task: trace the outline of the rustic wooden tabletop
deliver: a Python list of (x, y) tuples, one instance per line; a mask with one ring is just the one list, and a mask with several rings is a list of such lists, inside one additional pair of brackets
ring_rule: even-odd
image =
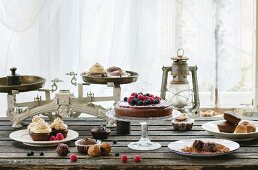
[[(111, 128), (112, 131), (107, 141), (112, 145), (112, 151), (109, 156), (101, 157), (91, 157), (82, 155), (78, 153), (73, 140), (67, 143), (70, 147), (71, 153), (75, 153), (78, 154), (78, 162), (70, 162), (69, 156), (63, 157), (58, 156), (55, 151), (55, 147), (48, 147), (40, 148), (27, 146), (19, 142), (14, 141), (9, 138), (10, 133), (16, 130), (11, 127), (11, 122), (6, 118), (0, 118), (0, 169), (74, 169), (109, 169), (113, 170), (120, 169), (258, 169), (258, 140), (239, 143), (241, 147), (235, 153), (214, 158), (197, 158), (182, 156), (171, 152), (167, 146), (171, 142), (177, 140), (193, 138), (202, 138), (213, 137), (201, 128), (201, 125), (206, 122), (212, 120), (205, 118), (198, 118), (195, 122), (192, 131), (184, 132), (180, 132), (174, 131), (170, 121), (158, 121), (149, 125), (149, 135), (151, 140), (159, 142), (162, 146), (160, 149), (152, 151), (136, 151), (132, 150), (127, 147), (129, 142), (136, 141), (140, 138), (140, 125), (136, 123), (132, 123), (131, 128), (131, 134), (123, 136), (116, 134), (115, 128)], [(79, 118), (75, 119), (68, 119), (64, 121), (70, 128), (80, 133), (79, 138), (87, 137), (91, 137), (90, 129), (99, 125), (104, 124), (104, 121), (96, 118)], [(125, 153), (129, 156), (129, 161), (126, 163), (121, 163), (120, 158), (115, 156), (114, 152)], [(142, 157), (142, 161), (136, 164), (133, 160), (133, 156), (139, 153)], [(35, 150), (35, 156), (31, 156), (29, 157), (26, 155), (29, 150)], [(38, 152), (42, 150), (45, 152), (45, 156), (39, 156)], [(24, 129), (31, 121), (25, 121)], [(114, 139), (118, 140), (117, 144), (111, 144)], [(258, 118), (254, 118), (254, 120), (258, 120)]]

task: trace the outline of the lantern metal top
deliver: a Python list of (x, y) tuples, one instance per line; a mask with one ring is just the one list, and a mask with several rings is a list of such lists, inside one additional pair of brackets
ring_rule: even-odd
[(170, 58), (175, 61), (186, 61), (190, 58), (183, 56), (184, 54), (184, 50), (181, 48), (177, 50), (177, 56), (175, 57)]

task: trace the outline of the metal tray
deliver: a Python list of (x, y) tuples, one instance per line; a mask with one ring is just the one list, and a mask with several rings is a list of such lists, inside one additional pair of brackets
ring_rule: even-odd
[(127, 84), (137, 81), (139, 75), (138, 74), (138, 73), (131, 71), (127, 71), (125, 72), (131, 75), (127, 77), (98, 77), (90, 76), (86, 75), (86, 72), (84, 72), (81, 74), (82, 78), (85, 83), (96, 84), (107, 84), (109, 82), (113, 82), (115, 84)]
[(18, 90), (20, 92), (25, 92), (30, 91), (37, 90), (43, 87), (46, 80), (43, 78), (37, 76), (33, 76), (25, 75), (26, 76), (21, 76), (21, 85), (17, 85), (9, 86), (7, 84), (7, 78), (5, 77), (0, 78), (0, 93), (12, 93), (12, 90)]

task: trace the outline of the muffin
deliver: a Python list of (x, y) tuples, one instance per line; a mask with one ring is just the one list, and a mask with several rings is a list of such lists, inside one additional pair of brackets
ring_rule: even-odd
[(100, 127), (95, 127), (92, 129), (91, 130), (92, 135), (94, 139), (98, 139), (102, 140), (103, 139), (107, 139), (111, 130), (103, 126), (98, 126)]
[(237, 124), (242, 120), (238, 117), (237, 116), (234, 112), (225, 112), (224, 115), (224, 119), (228, 121), (229, 123), (233, 124)]
[(34, 123), (33, 126), (30, 127), (29, 132), (30, 135), (33, 141), (47, 141), (49, 140), (51, 131), (52, 131), (50, 125), (48, 123), (41, 121)]
[(179, 116), (172, 120), (172, 124), (174, 128), (174, 130), (179, 131), (187, 131), (191, 130), (194, 122), (194, 119), (189, 118), (187, 114), (185, 113), (180, 114)]
[(96, 145), (91, 145), (88, 150), (88, 155), (94, 157), (101, 156), (101, 150), (99, 145), (95, 144)]
[(97, 63), (91, 67), (88, 72), (89, 77), (90, 76), (99, 77), (106, 77), (107, 75), (107, 73), (103, 66), (102, 66), (98, 63)]
[(237, 126), (236, 124), (229, 123), (228, 121), (224, 121), (218, 124), (217, 125), (220, 132), (231, 133), (233, 133), (235, 130)]
[(88, 154), (88, 150), (90, 146), (96, 144), (96, 140), (95, 139), (87, 138), (83, 138), (85, 139), (80, 139), (75, 142), (76, 147), (79, 153), (86, 154)]
[(106, 143), (102, 143), (100, 146), (101, 154), (102, 156), (106, 156), (110, 154), (108, 153), (110, 153), (112, 149), (110, 144), (105, 142)]
[(63, 120), (58, 117), (59, 118), (57, 118), (52, 122), (51, 126), (52, 130), (51, 135), (56, 136), (57, 133), (62, 133), (65, 139), (67, 136), (68, 131), (68, 127), (63, 121)]
[(239, 123), (236, 128), (234, 132), (235, 133), (248, 133), (255, 132), (256, 130), (256, 126), (246, 121), (242, 121), (244, 122)]

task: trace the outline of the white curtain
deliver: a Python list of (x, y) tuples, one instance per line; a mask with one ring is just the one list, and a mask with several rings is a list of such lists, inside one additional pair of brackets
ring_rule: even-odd
[[(47, 82), (44, 88), (51, 88), (51, 80), (57, 77), (65, 82), (58, 84), (59, 89), (67, 89), (77, 94), (77, 88), (70, 84), (70, 78), (64, 74), (71, 71), (78, 73), (78, 81), (82, 81), (79, 74), (97, 62), (106, 67), (115, 65), (127, 70), (137, 71), (140, 75), (136, 83), (122, 86), (123, 96), (133, 91), (145, 91), (159, 94), (163, 64), (167, 66), (171, 65), (171, 57), (176, 55), (176, 49), (183, 47), (191, 65), (199, 65), (198, 76), (201, 92), (210, 92), (211, 86), (215, 84), (216, 79), (225, 80), (221, 77), (225, 74), (232, 75), (229, 83), (220, 84), (224, 81), (219, 81), (219, 85), (223, 91), (233, 89), (243, 89), (247, 91), (251, 88), (248, 83), (238, 84), (244, 79), (250, 81), (250, 71), (249, 67), (252, 61), (252, 38), (254, 30), (252, 19), (254, 10), (249, 8), (254, 4), (254, 0), (134, 0), (1, 0), (0, 5), (0, 77), (6, 76), (9, 72), (9, 68), (14, 66), (18, 68), (17, 72), (23, 75), (28, 74), (41, 76), (46, 78)], [(112, 94), (111, 88), (101, 85), (84, 86), (85, 92), (90, 91), (94, 92), (96, 96)], [(38, 92), (18, 94), (18, 101), (32, 101)], [(6, 94), (0, 94), (0, 112), (3, 116), (6, 109)], [(234, 34), (227, 34), (225, 38), (223, 29), (227, 32), (235, 30)], [(217, 30), (217, 38), (214, 33), (217, 28), (218, 22), (222, 29)], [(216, 48), (217, 39), (221, 40), (220, 46)], [(224, 68), (218, 71), (216, 62), (222, 63), (218, 68)], [(240, 25), (242, 29), (234, 29)], [(206, 100), (200, 100), (206, 104)], [(243, 68), (247, 69), (244, 73)]]

